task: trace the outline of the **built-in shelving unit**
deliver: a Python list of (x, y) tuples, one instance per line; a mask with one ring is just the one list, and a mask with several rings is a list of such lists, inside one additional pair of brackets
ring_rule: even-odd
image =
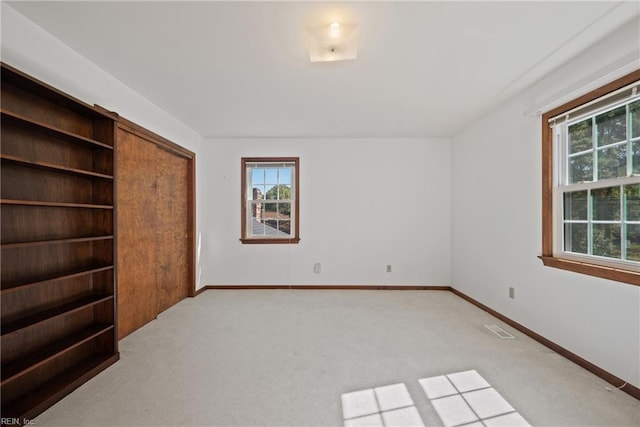
[(27, 422), (118, 359), (116, 332), (116, 272), (114, 252), (116, 236), (114, 220), (114, 154), (115, 122), (113, 117), (63, 93), (7, 65), (2, 63), (0, 176), (1, 242), (1, 395), (3, 420)]

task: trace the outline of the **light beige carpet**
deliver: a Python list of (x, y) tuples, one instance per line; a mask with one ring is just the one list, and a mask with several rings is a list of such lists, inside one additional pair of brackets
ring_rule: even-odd
[[(532, 426), (633, 426), (640, 421), (640, 403), (620, 390), (606, 391), (607, 383), (511, 328), (447, 291), (209, 290), (192, 299), (187, 299), (161, 314), (159, 318), (120, 341), (121, 360), (35, 419), (36, 426), (341, 426), (345, 420), (341, 396), (346, 393), (400, 384), (396, 388), (412, 399), (412, 416), (418, 415), (425, 425), (439, 426), (444, 424), (419, 381), (457, 372), (475, 371)], [(501, 339), (483, 325), (498, 324), (517, 338)]]

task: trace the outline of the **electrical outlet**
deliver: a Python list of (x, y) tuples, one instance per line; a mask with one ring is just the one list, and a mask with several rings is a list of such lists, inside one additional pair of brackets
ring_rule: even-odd
[(321, 265), (320, 263), (316, 263), (314, 266), (314, 273), (316, 274), (320, 274), (321, 272)]
[(387, 265), (386, 268), (386, 272), (390, 273), (391, 271), (392, 273), (392, 265)]
[(511, 299), (515, 299), (515, 292), (514, 287), (509, 287), (509, 296)]

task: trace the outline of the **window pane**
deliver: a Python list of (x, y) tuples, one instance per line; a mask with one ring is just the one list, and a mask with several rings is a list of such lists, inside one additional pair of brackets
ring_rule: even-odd
[(263, 216), (266, 218), (275, 218), (277, 214), (277, 210), (278, 204), (276, 203), (264, 203), (264, 212)]
[(291, 157), (247, 158), (243, 157), (241, 177), (247, 183), (242, 188), (242, 198), (246, 206), (242, 213), (243, 224), (241, 228), (242, 234), (241, 243), (298, 243), (299, 237), (296, 233), (297, 226), (292, 230), (292, 224), (297, 224), (295, 204), (297, 199), (296, 174), (298, 163), (298, 157)]
[(280, 168), (278, 174), (279, 172), (279, 184), (291, 184), (292, 168)]
[(576, 156), (569, 158), (569, 183), (587, 182), (593, 180), (593, 153), (587, 153), (585, 154)]
[(595, 189), (591, 191), (593, 203), (593, 220), (598, 221), (620, 221), (620, 187), (608, 187), (610, 188)]
[(609, 148), (603, 149), (598, 151), (598, 180), (613, 178), (623, 177), (627, 176), (627, 165), (626, 156), (627, 152), (626, 148), (626, 144), (622, 144)]
[(264, 203), (253, 203), (251, 207), (251, 235), (255, 236), (258, 235), (264, 235), (263, 215), (264, 211)]
[(285, 236), (290, 234), (290, 221), (283, 221), (274, 219), (265, 220), (264, 226), (265, 230), (265, 235), (272, 236)]
[(602, 256), (612, 258), (621, 258), (621, 251), (620, 228), (620, 224), (592, 224), (593, 242), (593, 255)]
[(265, 184), (268, 186), (277, 184), (277, 178), (278, 172), (277, 174), (277, 169), (271, 168), (267, 168), (269, 169), (265, 169)]
[(291, 204), (289, 203), (280, 203), (278, 206), (278, 218), (281, 219), (289, 219), (291, 215)]
[(626, 140), (626, 106), (621, 106), (609, 112), (596, 116), (597, 140), (597, 146), (599, 147)]
[(272, 186), (265, 194), (265, 199), (270, 200), (278, 200), (278, 190), (277, 186)]
[(626, 221), (640, 221), (640, 184), (634, 184), (632, 185), (626, 185), (625, 188)]
[(640, 261), (640, 225), (636, 224), (627, 224), (627, 259), (633, 261)]
[(279, 200), (291, 200), (291, 189), (289, 186), (285, 185), (282, 185), (278, 186), (278, 194)]
[[(290, 232), (290, 222), (289, 217), (285, 215), (282, 211), (279, 212), (279, 203), (257, 203), (252, 206), (252, 236), (279, 236), (288, 235)], [(279, 218), (287, 218), (284, 220)]]
[(569, 153), (571, 154), (587, 150), (593, 148), (592, 125), (592, 119), (588, 119), (572, 125), (568, 127)]
[(635, 138), (640, 137), (640, 100), (639, 100), (629, 104), (631, 125), (630, 123), (631, 138)]
[(256, 185), (260, 184), (264, 184), (264, 179), (265, 169), (259, 168), (255, 168), (253, 169), (252, 170), (252, 184)]
[(251, 216), (259, 222), (262, 222), (262, 213), (264, 209), (263, 203), (252, 203), (251, 206)]
[(588, 253), (588, 224), (583, 224), (567, 223), (564, 227), (565, 251), (570, 252), (586, 254)]
[(588, 220), (588, 203), (587, 190), (584, 191), (570, 192), (564, 194), (564, 220)]
[(277, 220), (275, 219), (265, 219), (264, 224), (264, 234), (274, 236), (280, 234), (278, 233), (277, 224)]
[(265, 235), (274, 236), (286, 235), (290, 234), (290, 225), (291, 203), (264, 203), (263, 222), (264, 223), (263, 232)]
[(260, 200), (264, 199), (264, 186), (254, 186), (250, 195), (250, 199), (248, 200)]
[(637, 142), (632, 143), (632, 167), (633, 165), (632, 172), (634, 174), (640, 174), (640, 141), (635, 141)]
[(277, 185), (270, 188), (266, 193), (265, 198), (269, 200), (291, 200), (291, 188), (286, 185)]
[(290, 235), (290, 220), (281, 220), (271, 219), (265, 221), (265, 227), (266, 233), (264, 234), (275, 236), (283, 236)]

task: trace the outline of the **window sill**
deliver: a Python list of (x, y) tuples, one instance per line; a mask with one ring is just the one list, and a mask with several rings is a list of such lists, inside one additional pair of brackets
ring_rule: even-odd
[(241, 238), (240, 241), (244, 244), (298, 244), (300, 240), (299, 238), (284, 239), (266, 238)]
[(550, 256), (539, 256), (545, 266), (561, 269), (597, 277), (634, 285), (640, 287), (640, 272), (598, 265), (585, 262), (576, 261)]

